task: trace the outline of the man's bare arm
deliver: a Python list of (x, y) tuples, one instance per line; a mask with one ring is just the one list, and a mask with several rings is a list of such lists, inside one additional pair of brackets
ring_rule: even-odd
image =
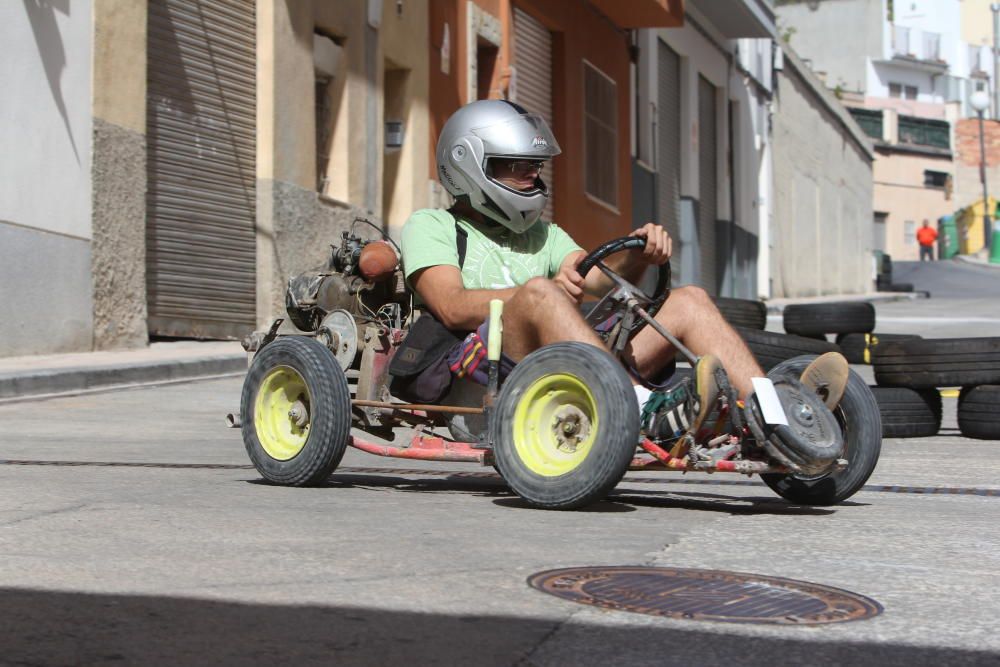
[(517, 292), (517, 287), (494, 290), (469, 290), (464, 287), (459, 268), (449, 265), (436, 265), (418, 271), (410, 279), (411, 284), (435, 317), (447, 327), (454, 330), (471, 331), (480, 325), (489, 315), (489, 304), (492, 299), (500, 299), (506, 302)]

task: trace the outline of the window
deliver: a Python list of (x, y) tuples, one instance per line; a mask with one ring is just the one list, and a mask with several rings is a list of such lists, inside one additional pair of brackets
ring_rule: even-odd
[(327, 194), (330, 184), (330, 171), (336, 115), (338, 88), (343, 86), (342, 70), (343, 66), (341, 39), (332, 37), (317, 30), (313, 35), (315, 140), (316, 154), (316, 190), (322, 194)]
[(584, 157), (585, 189), (588, 194), (613, 207), (617, 207), (618, 174), (617, 145), (617, 98), (615, 82), (585, 61), (584, 66), (584, 135), (585, 153)]
[(894, 98), (913, 100), (917, 100), (918, 90), (916, 86), (905, 85), (897, 83), (893, 83), (889, 82), (889, 97)]
[(945, 172), (934, 171), (930, 170), (924, 170), (924, 186), (930, 188), (945, 188), (950, 178), (949, 174)]
[(909, 246), (916, 245), (916, 223), (911, 220), (906, 220), (904, 224), (904, 243)]
[(317, 76), (315, 80), (315, 112), (316, 146), (317, 191), (325, 194), (329, 180), (327, 173), (330, 160), (330, 147), (332, 132), (332, 125), (331, 108), (329, 95), (330, 79), (326, 77)]
[(491, 88), (500, 48), (479, 36), (477, 42), (476, 59), (477, 65), (476, 69), (477, 79), (477, 95), (476, 99), (480, 100), (485, 99), (489, 99), (491, 95)]

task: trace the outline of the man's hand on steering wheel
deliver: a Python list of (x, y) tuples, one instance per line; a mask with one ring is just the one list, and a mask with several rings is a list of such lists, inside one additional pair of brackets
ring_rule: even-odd
[(629, 264), (639, 263), (643, 265), (661, 265), (669, 261), (672, 253), (672, 240), (665, 228), (655, 223), (648, 223), (634, 231), (628, 236), (646, 238), (646, 246), (641, 249), (634, 249), (629, 252)]
[(585, 256), (582, 253), (571, 262), (569, 261), (564, 262), (558, 273), (552, 280), (563, 289), (570, 298), (578, 304), (581, 304), (585, 295), (584, 288), (585, 279), (578, 273), (576, 267), (583, 258)]

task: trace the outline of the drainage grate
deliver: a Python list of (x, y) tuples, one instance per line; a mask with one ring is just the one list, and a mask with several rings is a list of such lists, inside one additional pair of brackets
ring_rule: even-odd
[(802, 581), (744, 573), (695, 569), (634, 567), (583, 567), (544, 571), (531, 576), (527, 582), (534, 588), (567, 600), (604, 608), (672, 618), (729, 622), (800, 625), (826, 624), (870, 618), (881, 613), (884, 607), (872, 599), (840, 589)]

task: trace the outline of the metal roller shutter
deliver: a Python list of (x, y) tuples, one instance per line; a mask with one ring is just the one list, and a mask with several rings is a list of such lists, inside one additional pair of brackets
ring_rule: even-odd
[[(515, 96), (512, 100), (525, 108), (542, 116), (549, 125), (558, 140), (562, 140), (557, 131), (554, 122), (552, 98), (552, 39), (551, 34), (544, 25), (520, 9), (514, 8), (514, 62), (516, 70)], [(554, 220), (554, 202), (555, 160), (546, 165), (542, 176), (550, 191), (550, 196), (543, 215), (545, 219)]]
[(717, 165), (716, 88), (703, 77), (699, 77), (698, 95), (699, 121), (699, 225), (699, 254), (701, 262), (700, 283), (712, 296), (718, 294), (718, 282), (716, 272), (716, 251), (717, 185)]
[(255, 326), (255, 212), (256, 196), (255, 97), (256, 93), (255, 8), (251, 0), (151, 0), (148, 15), (147, 124), (147, 291), (150, 334), (204, 338), (236, 338), (245, 334)]
[(657, 74), (658, 78), (656, 167), (658, 176), (658, 201), (659, 223), (665, 227), (673, 240), (674, 250), (671, 262), (675, 276), (681, 276), (680, 219), (680, 184), (681, 162), (680, 137), (681, 112), (680, 75), (680, 56), (660, 40), (658, 50)]

